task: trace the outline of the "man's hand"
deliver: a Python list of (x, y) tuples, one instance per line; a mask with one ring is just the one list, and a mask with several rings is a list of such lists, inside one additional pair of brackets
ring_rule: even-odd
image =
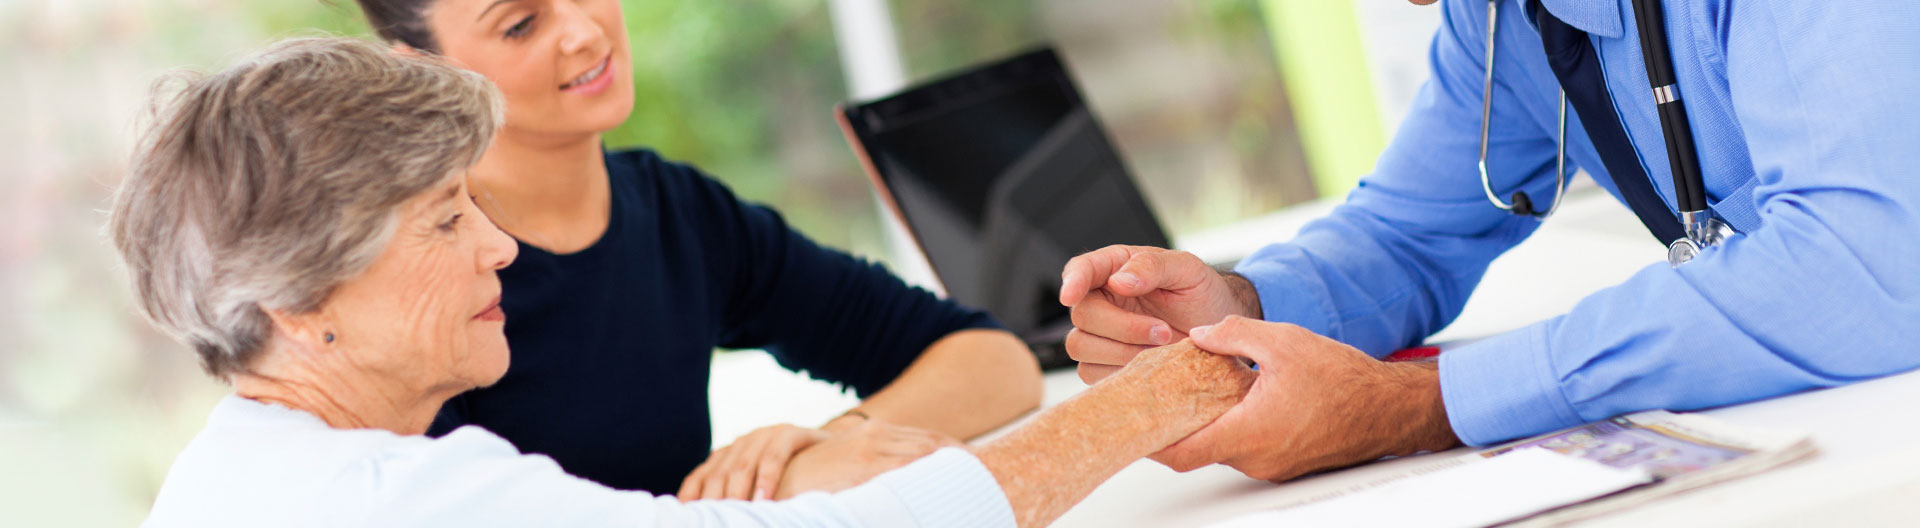
[(1192, 329), (1191, 337), (1197, 346), (1211, 352), (1250, 359), (1259, 365), (1258, 377), (1245, 400), (1210, 425), (1151, 457), (1182, 473), (1213, 463), (1226, 464), (1254, 478), (1279, 482), (1317, 471), (1361, 463), (1387, 456), (1442, 450), (1460, 443), (1453, 434), (1440, 396), (1438, 374), (1433, 364), (1384, 363), (1346, 345), (1292, 325), (1229, 316), (1217, 325)]
[(1185, 338), (1190, 328), (1214, 323), (1231, 314), (1257, 318), (1261, 315), (1257, 294), (1246, 280), (1235, 275), (1223, 275), (1189, 253), (1149, 247), (1114, 245), (1075, 257), (1065, 266), (1060, 301), (1071, 308), (1074, 327), (1065, 340), (1069, 356), (1080, 362), (1079, 373), (1084, 382), (1092, 383), (1113, 373), (1143, 350), (1173, 343)]
[(957, 440), (939, 433), (891, 423), (876, 419), (868, 419), (801, 452), (792, 459), (771, 498), (782, 500), (810, 491), (839, 491), (859, 485), (887, 471), (901, 467), (944, 447), (962, 445)]

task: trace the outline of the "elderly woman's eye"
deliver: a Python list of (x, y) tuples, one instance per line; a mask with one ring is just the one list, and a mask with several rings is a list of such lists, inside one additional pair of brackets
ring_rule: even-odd
[(532, 26), (535, 16), (529, 16), (512, 25), (505, 33), (505, 36), (510, 39), (515, 39), (523, 37), (529, 32)]
[(439, 230), (450, 232), (456, 228), (458, 223), (464, 215), (464, 213), (453, 215), (450, 219), (440, 225)]

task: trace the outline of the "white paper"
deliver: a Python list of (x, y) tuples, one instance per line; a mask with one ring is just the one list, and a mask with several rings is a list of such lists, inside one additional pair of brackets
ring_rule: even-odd
[(1527, 448), (1342, 496), (1285, 509), (1252, 514), (1214, 525), (1218, 528), (1292, 526), (1337, 527), (1462, 527), (1485, 526), (1518, 519), (1543, 511), (1600, 497), (1652, 481), (1652, 476), (1640, 469), (1620, 469), (1538, 448)]

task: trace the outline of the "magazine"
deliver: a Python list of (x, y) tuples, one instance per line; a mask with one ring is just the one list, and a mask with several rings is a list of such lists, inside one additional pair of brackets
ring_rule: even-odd
[(1281, 505), (1274, 509), (1234, 519), (1219, 526), (1328, 525), (1351, 526), (1541, 526), (1565, 524), (1650, 502), (1692, 489), (1772, 469), (1810, 455), (1816, 450), (1808, 434), (1749, 428), (1694, 414), (1647, 411), (1582, 425), (1464, 454), (1446, 453), (1422, 456), (1433, 459), (1387, 476)]
[(1602, 515), (1701, 487), (1773, 469), (1814, 454), (1817, 450), (1808, 433), (1750, 428), (1695, 414), (1679, 414), (1662, 411), (1647, 411), (1534, 437), (1481, 451), (1478, 456), (1492, 458), (1523, 447), (1538, 447), (1618, 468), (1634, 467), (1645, 470), (1656, 479), (1654, 483), (1636, 490), (1549, 511), (1520, 522), (1516, 526), (1537, 526), (1563, 524)]

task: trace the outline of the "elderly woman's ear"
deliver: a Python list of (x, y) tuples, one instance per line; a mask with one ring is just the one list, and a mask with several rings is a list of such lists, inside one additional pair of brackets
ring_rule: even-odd
[(318, 350), (330, 347), (339, 341), (339, 334), (327, 316), (325, 310), (316, 310), (310, 313), (297, 314), (282, 310), (263, 307), (261, 309), (273, 324), (272, 340), (283, 342), (306, 350)]

